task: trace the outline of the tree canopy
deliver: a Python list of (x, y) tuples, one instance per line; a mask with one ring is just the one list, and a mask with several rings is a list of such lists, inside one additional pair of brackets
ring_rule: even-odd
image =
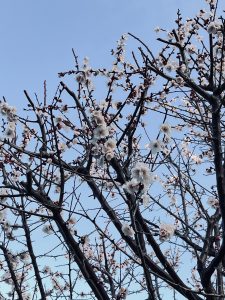
[[(73, 50), (74, 68), (59, 73), (60, 83), (53, 98), (49, 99), (45, 81), (43, 95), (32, 95), (27, 91), (23, 91), (28, 104), (21, 115), (3, 97), (0, 104), (1, 122), (0, 162), (0, 225), (1, 231), (0, 246), (1, 254), (0, 261), (1, 299), (91, 299), (106, 300), (133, 299), (140, 296), (144, 299), (188, 299), (193, 300), (210, 299), (224, 299), (225, 253), (225, 155), (224, 151), (225, 125), (225, 22), (223, 17), (217, 17), (217, 0), (207, 0), (208, 10), (200, 10), (195, 17), (184, 20), (178, 10), (174, 29), (170, 30), (157, 27), (158, 40), (161, 46), (160, 51), (155, 54), (146, 43), (131, 33), (124, 34), (111, 52), (113, 60), (111, 69), (93, 69), (88, 58), (81, 60)], [(136, 44), (135, 50), (125, 52), (127, 43), (132, 39)], [(98, 88), (103, 96), (99, 97)]]

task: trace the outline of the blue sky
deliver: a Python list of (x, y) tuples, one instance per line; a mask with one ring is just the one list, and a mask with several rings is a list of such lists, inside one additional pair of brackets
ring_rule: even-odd
[(4, 96), (13, 105), (24, 102), (23, 90), (27, 89), (31, 94), (35, 92), (41, 93), (44, 79), (47, 81), (49, 96), (54, 93), (58, 82), (57, 73), (69, 69), (73, 68), (73, 59), (71, 49), (74, 48), (80, 59), (87, 55), (90, 59), (91, 66), (106, 66), (110, 59), (110, 51), (115, 45), (121, 34), (130, 31), (150, 44), (153, 49), (157, 47), (155, 40), (156, 36), (153, 30), (157, 25), (171, 28), (178, 8), (180, 8), (184, 16), (191, 16), (205, 3), (201, 0), (138, 0), (116, 0), (112, 1), (102, 0), (43, 0), (35, 1), (25, 0), (15, 1), (0, 1), (1, 18), (0, 23), (0, 35), (1, 39), (0, 56), (0, 97)]

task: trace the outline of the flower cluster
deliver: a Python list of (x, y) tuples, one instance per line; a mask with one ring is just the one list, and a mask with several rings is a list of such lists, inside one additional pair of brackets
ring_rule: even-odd
[(216, 34), (221, 27), (221, 23), (217, 21), (212, 21), (214, 22), (210, 22), (208, 26), (207, 30), (209, 34)]
[(126, 237), (127, 236), (133, 238), (134, 236), (134, 231), (132, 227), (126, 223), (125, 222), (122, 226), (122, 231)]
[(16, 108), (14, 106), (10, 106), (9, 104), (5, 102), (1, 102), (0, 105), (0, 113), (4, 116), (6, 116), (8, 121), (11, 122), (15, 122), (16, 120)]
[(129, 194), (133, 195), (136, 193), (141, 193), (143, 206), (147, 207), (149, 205), (150, 199), (148, 195), (147, 196), (147, 191), (150, 185), (155, 181), (156, 177), (152, 172), (150, 172), (148, 165), (144, 164), (145, 163), (138, 162), (131, 171), (132, 176), (131, 180), (126, 182), (123, 186), (124, 190), (128, 192)]
[(15, 137), (16, 127), (16, 121), (17, 119), (15, 113), (16, 115), (16, 108), (12, 106), (5, 102), (1, 102), (0, 105), (0, 113), (7, 118), (8, 123), (6, 128), (5, 129), (4, 134), (5, 132), (5, 137), (10, 140), (14, 138)]
[(101, 126), (97, 126), (94, 130), (93, 132), (94, 136), (94, 140), (97, 140), (102, 139), (108, 136), (109, 132), (107, 126), (105, 125), (99, 125)]
[(94, 156), (98, 157), (98, 161), (100, 166), (103, 167), (104, 165), (104, 156), (107, 161), (109, 161), (114, 157), (116, 145), (116, 141), (112, 138), (111, 138), (115, 130), (111, 127), (107, 126), (106, 122), (101, 110), (95, 110), (93, 111), (92, 112), (92, 119), (94, 127), (92, 140), (91, 141), (94, 146), (92, 149)]
[(140, 181), (139, 183), (136, 179), (132, 179), (132, 180), (126, 182), (123, 186), (123, 187), (129, 194), (133, 194), (138, 193), (141, 187), (140, 185)]
[[(151, 150), (151, 154), (154, 155), (162, 151), (166, 154), (167, 150), (168, 150), (165, 146), (163, 142), (157, 139), (156, 140), (152, 140), (148, 145), (147, 143), (145, 147)], [(169, 141), (171, 136), (171, 126), (167, 123), (162, 123), (160, 127), (160, 131), (164, 134), (165, 138), (165, 141)]]
[(154, 176), (152, 172), (150, 172), (148, 165), (144, 164), (146, 163), (138, 162), (132, 170), (131, 169), (132, 176), (137, 182), (141, 183), (145, 186), (147, 187), (148, 186), (154, 181)]
[(100, 111), (95, 110), (95, 111), (92, 112), (92, 117), (94, 121), (97, 126), (93, 131), (93, 141), (96, 142), (98, 140), (105, 138), (109, 135), (109, 130), (105, 122), (104, 117)]
[(174, 226), (171, 224), (160, 224), (159, 234), (160, 238), (160, 241), (164, 241), (171, 238), (174, 234), (175, 230), (175, 226)]
[(9, 139), (13, 139), (15, 137), (16, 131), (16, 126), (15, 122), (9, 122), (8, 125), (5, 130), (5, 137)]
[(83, 89), (86, 86), (88, 86), (89, 89), (93, 88), (93, 85), (91, 80), (92, 70), (90, 67), (89, 62), (89, 58), (87, 57), (86, 56), (83, 60), (83, 64), (81, 69), (78, 73), (76, 77), (76, 81), (83, 86)]
[(105, 121), (104, 116), (103, 116), (101, 111), (97, 110), (96, 110), (92, 112), (92, 117), (94, 121), (96, 124), (96, 125), (101, 126), (107, 125), (105, 123)]
[(106, 160), (110, 161), (114, 156), (114, 151), (116, 147), (116, 141), (114, 139), (110, 138), (104, 143), (104, 147), (103, 151), (105, 155), (106, 159)]
[(196, 164), (201, 164), (202, 162), (202, 160), (200, 156), (196, 155), (191, 155), (190, 159), (191, 158)]

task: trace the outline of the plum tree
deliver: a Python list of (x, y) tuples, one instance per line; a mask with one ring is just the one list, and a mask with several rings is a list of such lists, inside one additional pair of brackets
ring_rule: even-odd
[[(225, 217), (225, 157), (224, 153), (225, 123), (225, 30), (223, 17), (217, 17), (217, 0), (207, 0), (209, 9), (200, 11), (195, 17), (184, 20), (178, 10), (174, 29), (169, 31), (161, 28), (156, 29), (162, 48), (156, 55), (142, 40), (130, 33), (122, 36), (112, 51), (113, 63), (110, 69), (93, 69), (87, 57), (81, 63), (74, 51), (75, 67), (71, 70), (59, 73), (60, 83), (52, 100), (48, 98), (45, 82), (43, 97), (33, 97), (24, 90), (27, 106), (21, 116), (3, 97), (0, 106), (2, 118), (0, 156), (1, 187), (0, 192), (1, 262), (2, 299), (7, 296), (13, 299), (133, 299), (140, 296), (144, 299), (224, 299), (225, 253), (224, 227)], [(133, 40), (136, 50), (125, 53), (127, 40)]]

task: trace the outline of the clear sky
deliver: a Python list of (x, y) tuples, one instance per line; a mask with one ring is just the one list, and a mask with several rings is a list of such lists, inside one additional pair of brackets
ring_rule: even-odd
[(0, 36), (1, 40), (0, 55), (0, 97), (5, 96), (8, 102), (12, 104), (17, 104), (24, 101), (23, 90), (27, 89), (31, 94), (35, 92), (41, 93), (44, 81), (46, 79), (50, 96), (54, 93), (59, 80), (57, 76), (58, 72), (73, 68), (73, 59), (71, 49), (74, 48), (81, 60), (85, 55), (90, 58), (91, 65), (97, 67), (106, 65), (110, 58), (110, 50), (114, 47), (121, 34), (130, 31), (144, 40), (154, 49), (157, 47), (155, 40), (156, 36), (153, 30), (157, 25), (167, 28), (171, 28), (178, 8), (180, 8), (184, 16), (192, 16), (201, 6), (205, 7), (204, 1), (200, 0), (110, 0), (41, 0), (35, 1), (25, 0), (15, 1), (9, 0), (5, 1), (0, 0), (1, 17), (0, 22)]
[(169, 29), (173, 27), (178, 7), (185, 17), (191, 17), (207, 4), (202, 0), (40, 0), (36, 1), (28, 0), (0, 0), (0, 9), (1, 13), (0, 24), (0, 37), (1, 41), (0, 52), (0, 97), (5, 96), (8, 102), (19, 107), (25, 100), (22, 90), (26, 89), (32, 94), (36, 92), (41, 96), (44, 80), (47, 81), (49, 96), (53, 95), (59, 82), (58, 73), (73, 68), (73, 58), (71, 48), (75, 50), (81, 60), (84, 56), (90, 57), (90, 63), (95, 67), (107, 65), (111, 61), (110, 50), (115, 47), (116, 42), (123, 33), (130, 32), (138, 36), (149, 44), (152, 49), (156, 51), (158, 43), (155, 42), (156, 38), (154, 28), (158, 26)]

